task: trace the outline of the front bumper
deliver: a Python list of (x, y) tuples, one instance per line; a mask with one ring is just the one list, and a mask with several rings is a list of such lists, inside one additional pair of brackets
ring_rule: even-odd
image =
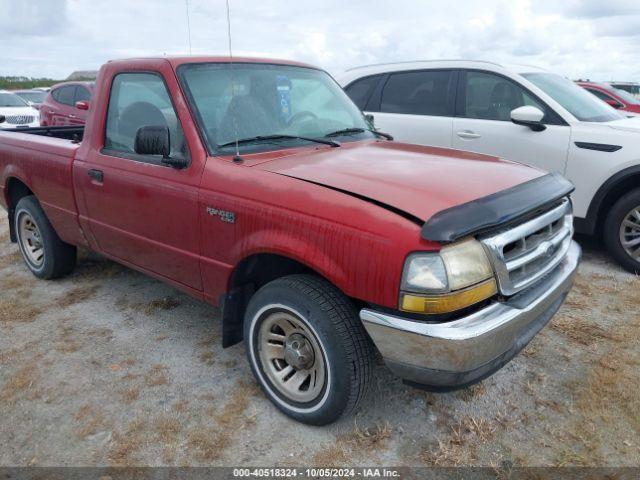
[(460, 319), (440, 324), (427, 323), (390, 315), (367, 309), (361, 310), (360, 317), (366, 329), (384, 358), (385, 362), (392, 371), (407, 382), (430, 389), (443, 391), (466, 387), (487, 377), (509, 362), (549, 321), (558, 310), (572, 286), (581, 255), (581, 248), (573, 240), (566, 256), (553, 271), (534, 285), (502, 302), (495, 302), (476, 312)]

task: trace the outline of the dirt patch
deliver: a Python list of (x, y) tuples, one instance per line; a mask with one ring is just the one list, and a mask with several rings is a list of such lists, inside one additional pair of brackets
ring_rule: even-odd
[(24, 299), (17, 295), (0, 298), (0, 324), (18, 322), (22, 323), (35, 321), (36, 319), (44, 310), (40, 307), (35, 305), (30, 301)]
[(99, 287), (96, 285), (89, 285), (87, 286), (81, 286), (73, 288), (58, 299), (58, 305), (62, 308), (66, 308), (71, 306), (85, 301), (90, 298), (94, 296)]

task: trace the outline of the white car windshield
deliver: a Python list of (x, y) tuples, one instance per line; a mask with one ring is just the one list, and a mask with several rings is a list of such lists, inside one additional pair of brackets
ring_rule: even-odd
[(369, 125), (361, 112), (332, 78), (323, 71), (304, 67), (255, 63), (208, 63), (204, 64), (187, 64), (179, 68), (180, 79), (197, 114), (197, 118), (212, 150), (222, 150), (234, 148), (236, 139), (243, 151), (271, 149), (302, 145), (314, 139), (347, 141), (351, 139), (360, 139), (374, 136)]
[(586, 122), (606, 122), (625, 118), (625, 117), (584, 89), (578, 86), (573, 82), (559, 75), (550, 73), (526, 73), (521, 75), (534, 84), (547, 94), (579, 120)]
[(13, 93), (4, 92), (0, 92), (0, 107), (23, 107), (28, 106), (26, 102), (21, 98)]

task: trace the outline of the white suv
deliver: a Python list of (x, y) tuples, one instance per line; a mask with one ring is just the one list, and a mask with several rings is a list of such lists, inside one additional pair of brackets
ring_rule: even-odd
[(0, 90), (0, 116), (4, 119), (0, 124), (0, 129), (10, 129), (32, 127), (36, 127), (40, 126), (39, 117), (39, 111), (31, 106), (23, 99), (17, 95), (9, 91)]
[(338, 79), (349, 95), (362, 110), (375, 116), (376, 127), (404, 142), (473, 151), (533, 165), (545, 170), (560, 172), (575, 184), (573, 199), (576, 231), (589, 234), (601, 234), (611, 254), (628, 270), (640, 273), (640, 118), (627, 118), (566, 78), (539, 68), (527, 66), (509, 66), (477, 61), (428, 61), (377, 65), (351, 69)]

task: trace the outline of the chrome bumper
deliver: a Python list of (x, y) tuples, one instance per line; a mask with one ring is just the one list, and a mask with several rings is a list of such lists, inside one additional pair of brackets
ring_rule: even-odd
[(581, 248), (573, 240), (566, 256), (554, 270), (536, 284), (502, 302), (495, 302), (472, 314), (457, 320), (438, 324), (426, 323), (365, 309), (361, 310), (360, 317), (365, 327), (391, 370), (406, 381), (436, 390), (447, 390), (465, 387), (489, 376), (508, 362), (547, 324), (560, 307), (572, 285), (581, 255)]

